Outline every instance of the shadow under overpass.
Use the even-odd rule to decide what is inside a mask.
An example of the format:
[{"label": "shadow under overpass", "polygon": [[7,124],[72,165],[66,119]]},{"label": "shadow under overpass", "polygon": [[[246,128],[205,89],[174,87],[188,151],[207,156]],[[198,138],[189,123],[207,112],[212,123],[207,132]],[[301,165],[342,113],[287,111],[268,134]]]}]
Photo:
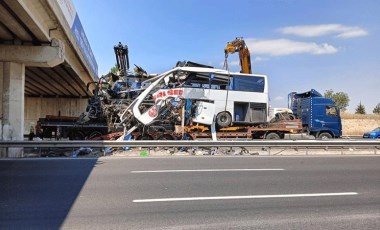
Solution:
[{"label": "shadow under overpass", "polygon": [[98,159],[94,158],[70,159],[42,159],[10,159],[0,160],[0,229],[59,229],[64,222],[78,196],[90,174],[97,163]]}]

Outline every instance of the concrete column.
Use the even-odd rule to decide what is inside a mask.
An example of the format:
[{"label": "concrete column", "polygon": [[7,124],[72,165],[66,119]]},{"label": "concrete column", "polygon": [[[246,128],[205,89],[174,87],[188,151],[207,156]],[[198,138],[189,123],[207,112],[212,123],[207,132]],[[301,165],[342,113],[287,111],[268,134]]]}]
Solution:
[{"label": "concrete column", "polygon": [[[24,97],[25,75],[25,65],[23,64],[11,62],[0,62],[0,85],[1,93],[0,100],[1,128],[0,135],[1,140],[23,140],[24,116]],[[21,157],[23,154],[23,148],[10,148],[8,152],[8,157]],[[0,156],[6,157],[4,150],[0,150]]]},{"label": "concrete column", "polygon": [[[3,121],[3,107],[2,109],[3,101],[3,82],[3,62],[0,62],[0,96],[0,141],[4,140],[3,139],[2,131],[3,129],[3,125],[2,127]],[[0,149],[0,157],[6,157],[6,153],[5,149],[1,148]]]}]

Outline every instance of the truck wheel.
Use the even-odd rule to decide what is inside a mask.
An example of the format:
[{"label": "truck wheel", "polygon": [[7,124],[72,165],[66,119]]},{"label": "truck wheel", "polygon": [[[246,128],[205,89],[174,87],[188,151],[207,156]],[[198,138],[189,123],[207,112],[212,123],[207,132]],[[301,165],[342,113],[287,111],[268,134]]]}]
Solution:
[{"label": "truck wheel", "polygon": [[94,139],[99,140],[103,140],[100,138],[103,134],[99,131],[95,131],[91,132],[87,139],[90,140]]},{"label": "truck wheel", "polygon": [[173,140],[174,140],[174,137],[172,135],[168,134],[165,134],[161,136],[157,139],[160,140],[170,140],[168,141]]},{"label": "truck wheel", "polygon": [[144,134],[139,136],[138,135],[137,140],[153,140],[153,139],[150,135]]},{"label": "truck wheel", "polygon": [[276,140],[281,139],[280,135],[276,133],[270,133],[266,135],[265,138],[266,139]]},{"label": "truck wheel", "polygon": [[69,140],[84,140],[85,138],[85,136],[83,132],[79,131],[74,131],[72,132],[71,132],[69,136]]},{"label": "truck wheel", "polygon": [[296,119],[295,115],[291,114],[288,115],[289,120],[295,120]]},{"label": "truck wheel", "polygon": [[232,121],[232,117],[231,116],[228,112],[224,111],[224,112],[219,113],[216,118],[216,123],[219,128],[222,128],[230,126]]},{"label": "truck wheel", "polygon": [[331,139],[332,137],[333,136],[329,133],[327,132],[323,132],[319,134],[318,137],[318,138],[322,140]]}]

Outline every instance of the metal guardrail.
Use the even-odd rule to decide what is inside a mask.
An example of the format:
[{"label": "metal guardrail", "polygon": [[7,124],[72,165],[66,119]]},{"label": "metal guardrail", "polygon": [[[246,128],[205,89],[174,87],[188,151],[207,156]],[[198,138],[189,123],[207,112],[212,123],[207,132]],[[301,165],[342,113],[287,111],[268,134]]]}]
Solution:
[{"label": "metal guardrail", "polygon": [[207,141],[200,141],[196,140],[186,141],[182,140],[178,141],[169,141],[137,140],[132,141],[0,141],[0,148],[15,148],[22,147],[29,148],[33,147],[48,148],[68,148],[90,147],[94,148],[117,147],[196,147],[266,147],[270,148],[279,147],[279,148],[286,147],[321,148],[351,148],[355,147],[380,149],[380,140],[302,140],[249,140]]}]

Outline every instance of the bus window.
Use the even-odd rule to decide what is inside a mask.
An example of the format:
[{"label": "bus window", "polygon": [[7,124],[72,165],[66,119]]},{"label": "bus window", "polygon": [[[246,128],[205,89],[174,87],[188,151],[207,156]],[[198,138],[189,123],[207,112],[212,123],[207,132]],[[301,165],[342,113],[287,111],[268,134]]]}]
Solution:
[{"label": "bus window", "polygon": [[217,89],[227,89],[228,83],[229,85],[229,77],[224,75],[213,74],[211,74],[192,73],[187,79],[184,85],[186,87],[196,88]]},{"label": "bus window", "polygon": [[232,87],[231,85],[232,90],[239,91],[257,92],[262,93],[264,92],[264,83],[265,85],[264,77],[252,76],[233,76]]}]

